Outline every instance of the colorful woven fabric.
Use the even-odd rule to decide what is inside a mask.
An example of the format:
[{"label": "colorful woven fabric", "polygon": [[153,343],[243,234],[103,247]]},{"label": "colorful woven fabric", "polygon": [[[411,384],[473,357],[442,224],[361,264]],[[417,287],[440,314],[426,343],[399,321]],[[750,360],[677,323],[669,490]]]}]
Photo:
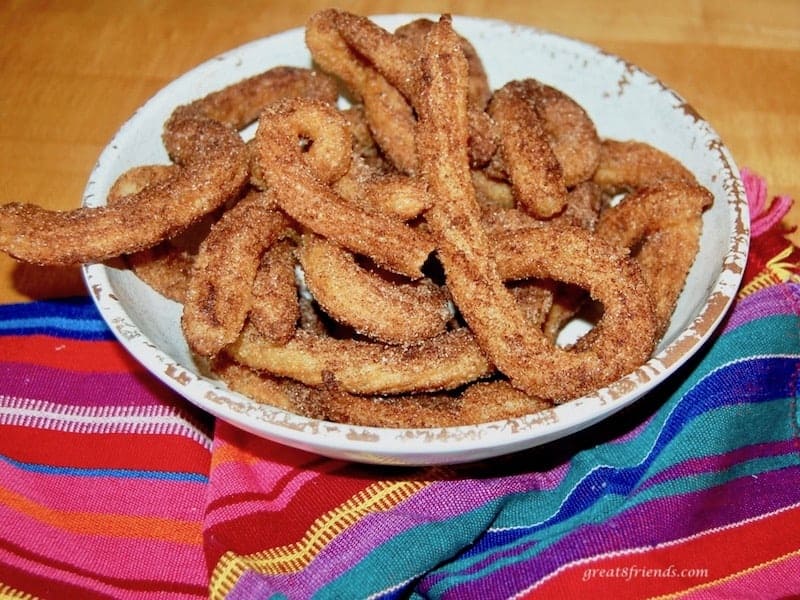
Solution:
[{"label": "colorful woven fabric", "polygon": [[[599,425],[559,441],[515,455],[464,466],[406,469],[362,465],[324,458],[269,442],[207,417],[154,380],[119,347],[87,298],[0,306],[0,597],[25,598],[430,598],[636,598],[649,597],[778,598],[800,591],[800,283],[796,249],[775,229],[774,215],[753,242],[745,286],[726,322],[703,351],[653,393]],[[755,217],[784,208],[762,201]],[[751,198],[766,192],[758,178],[750,181]]]}]

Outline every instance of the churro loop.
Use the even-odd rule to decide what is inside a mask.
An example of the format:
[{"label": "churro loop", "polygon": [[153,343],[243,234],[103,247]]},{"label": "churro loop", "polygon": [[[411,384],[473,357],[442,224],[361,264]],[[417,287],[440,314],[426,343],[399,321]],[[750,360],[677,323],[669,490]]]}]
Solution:
[{"label": "churro loop", "polygon": [[286,343],[293,335],[301,317],[300,301],[298,294],[295,270],[296,266],[295,243],[289,240],[281,240],[268,248],[263,255],[252,286],[252,304],[249,315],[250,321],[259,333],[275,343]]},{"label": "churro loop", "polygon": [[166,181],[174,175],[176,170],[176,166],[171,164],[153,164],[133,167],[124,172],[117,178],[109,189],[106,200],[108,204],[112,204],[120,200],[125,197],[138,193],[149,185],[159,181]]},{"label": "churro loop", "polygon": [[547,401],[527,396],[504,381],[476,381],[457,393],[440,392],[403,394],[389,396],[353,394],[331,386],[311,387],[254,370],[233,361],[223,355],[214,361],[212,371],[233,390],[263,403],[318,419],[370,427],[407,428],[427,428],[450,427],[515,418],[549,409],[552,405]]},{"label": "churro loop", "polygon": [[613,245],[635,251],[634,257],[639,266],[654,304],[659,336],[666,329],[689,270],[697,254],[702,223],[702,213],[713,202],[713,197],[707,189],[696,184],[679,181],[664,181],[659,185],[629,193],[615,206],[604,210],[597,225],[597,234]]},{"label": "churro loop", "polygon": [[561,90],[532,79],[526,79],[524,84],[527,92],[534,101],[549,139],[552,149],[562,168],[565,184],[570,188],[591,178],[598,166],[600,158],[600,140],[593,122],[582,106]]},{"label": "churro loop", "polygon": [[387,172],[372,167],[360,155],[353,155],[351,166],[347,173],[335,182],[334,187],[335,191],[347,200],[361,206],[367,210],[379,212],[394,216],[405,221],[419,217],[432,203],[432,199],[418,179],[398,172]]},{"label": "churro loop", "polygon": [[[341,78],[364,104],[366,115],[376,140],[398,169],[407,173],[416,173],[418,163],[415,146],[416,119],[412,107],[419,90],[419,75],[416,68],[419,58],[418,39],[421,33],[412,28],[401,34],[392,34],[365,17],[335,9],[326,9],[317,13],[309,20],[306,31],[306,41],[314,58],[323,69]],[[485,101],[480,97],[483,92],[478,90],[470,107],[468,145],[471,163],[475,165],[486,164],[495,152],[497,143],[491,121],[483,112]],[[469,42],[459,37],[462,48],[471,49],[472,65],[472,79],[478,81],[485,76],[480,60]],[[431,25],[418,24],[420,31]]]},{"label": "churro loop", "polygon": [[400,171],[411,173],[416,169],[416,158],[414,136],[415,121],[413,112],[401,92],[373,67],[360,58],[341,36],[336,18],[340,11],[329,9],[314,13],[306,23],[305,40],[315,62],[324,70],[340,78],[355,97],[363,106],[365,116],[377,144]]},{"label": "churro loop", "polygon": [[[176,236],[158,243],[153,246],[125,256],[125,260],[134,273],[152,288],[164,296],[179,302],[183,302],[194,258],[200,242],[207,233],[210,224],[217,216],[214,211]],[[163,181],[172,176],[175,165],[145,165],[132,168],[120,175],[111,187],[107,196],[107,204],[111,205],[123,197],[136,193],[157,181]]]},{"label": "churro loop", "polygon": [[195,353],[202,356],[212,356],[237,338],[253,305],[252,286],[264,251],[288,231],[290,223],[283,214],[275,209],[273,199],[266,193],[252,192],[223,214],[214,225],[200,247],[194,263],[184,301],[181,325],[188,344]]},{"label": "churro loop", "polygon": [[[655,334],[651,307],[637,267],[614,249],[580,228],[532,228],[523,235],[494,236],[491,252],[473,192],[463,141],[466,136],[466,98],[463,92],[467,66],[447,19],[441,19],[427,37],[428,47],[422,67],[428,87],[418,108],[420,123],[418,142],[425,178],[436,202],[425,216],[435,238],[453,300],[491,361],[518,388],[530,394],[561,401],[579,396],[610,382],[645,361],[653,347]],[[604,306],[604,314],[596,328],[594,343],[576,352],[553,346],[539,329],[529,324],[502,280],[531,277],[553,278],[583,286]]]},{"label": "churro loop", "polygon": [[[335,182],[346,174],[350,168],[352,156],[351,147],[353,138],[348,123],[336,108],[322,101],[294,97],[274,104],[264,111],[259,122],[259,130],[276,129],[276,119],[283,133],[279,141],[287,146],[283,148],[292,160],[306,166],[316,179],[325,184],[330,184]],[[256,153],[263,152],[265,142],[264,135],[257,135],[254,144]],[[263,161],[258,165],[263,169],[264,165]]]},{"label": "churro loop", "polygon": [[604,242],[596,235],[579,228],[537,228],[497,235],[494,239],[498,268],[504,280],[543,278],[571,284],[587,291],[591,297],[602,305],[603,313],[591,333],[591,338],[570,348],[555,347],[544,335],[527,337],[532,351],[525,355],[524,360],[530,370],[529,380],[538,395],[558,401],[578,396],[608,384],[646,361],[654,347],[656,336],[656,323],[653,306],[643,277],[637,264],[613,246]]},{"label": "churro loop", "polygon": [[305,282],[312,295],[325,312],[336,320],[352,327],[357,332],[373,339],[394,344],[414,342],[444,333],[447,323],[452,317],[447,304],[448,299],[443,290],[426,279],[407,283],[391,281],[358,265],[351,254],[325,239],[312,235],[305,235],[298,255],[305,275]]},{"label": "churro loop", "polygon": [[[468,85],[467,96],[470,107],[478,111],[484,111],[492,95],[492,90],[488,80],[488,77],[481,59],[475,48],[469,40],[463,36],[459,35],[461,46],[468,63]],[[426,18],[419,18],[399,27],[394,32],[395,36],[408,41],[414,46],[419,47],[424,43],[424,37],[435,22]]]},{"label": "churro loop", "polygon": [[[551,279],[532,279],[514,282],[510,289],[529,322],[539,326],[550,341],[555,342],[562,328],[581,308],[588,297],[586,291],[576,286]],[[593,231],[597,219],[600,201],[599,192],[591,182],[584,182],[568,193],[569,202],[566,209],[556,217],[544,221],[535,219],[526,213],[517,209],[485,209],[481,220],[491,240],[496,236],[517,232],[523,233],[530,228],[537,227],[543,228],[578,227],[588,231]]]},{"label": "churro loop", "polygon": [[623,141],[603,139],[598,166],[592,178],[602,189],[604,193],[611,196],[620,193],[648,187],[667,181],[681,181],[687,183],[696,183],[694,175],[678,161],[664,152],[645,142],[629,140]]},{"label": "churro loop", "polygon": [[172,115],[175,120],[191,116],[211,119],[239,130],[254,122],[265,107],[283,98],[296,97],[311,98],[334,104],[339,96],[337,83],[330,76],[315,70],[300,67],[278,66],[209,94],[188,104],[179,106]]},{"label": "churro loop", "polygon": [[451,389],[489,374],[492,370],[468,329],[461,328],[412,344],[390,345],[353,339],[339,339],[299,330],[290,341],[282,345],[273,344],[256,334],[251,327],[245,327],[243,334],[225,350],[236,362],[254,369],[268,372],[279,377],[287,377],[311,386],[327,386],[357,394],[390,394]]},{"label": "churro loop", "polygon": [[[421,268],[433,249],[433,245],[426,235],[399,220],[377,212],[370,212],[340,197],[314,173],[319,165],[309,165],[303,160],[303,153],[297,141],[299,135],[291,127],[302,122],[305,129],[312,123],[321,136],[310,140],[310,148],[324,142],[325,135],[335,139],[343,138],[341,131],[347,131],[346,122],[336,109],[327,104],[312,100],[292,99],[272,106],[261,114],[255,140],[255,149],[264,179],[276,196],[279,206],[305,227],[355,253],[370,257],[377,264],[391,271],[415,278],[422,277]],[[339,155],[345,168],[330,169],[345,173],[351,157],[349,140]]]},{"label": "churro loop", "polygon": [[530,89],[529,80],[509,82],[492,95],[488,110],[498,126],[500,137],[500,150],[504,166],[512,185],[512,192],[517,206],[539,218],[552,217],[565,207],[567,190],[561,164],[552,149],[535,101],[536,96]]},{"label": "churro loop", "polygon": [[68,211],[51,211],[36,205],[13,203],[0,206],[0,249],[21,260],[42,265],[69,265],[100,261],[146,248],[175,235],[240,192],[249,177],[245,145],[236,131],[210,119],[187,118],[172,122],[169,136],[176,144],[175,158],[179,166],[172,177],[155,183],[110,205],[95,207],[83,207]]},{"label": "churro loop", "polygon": [[277,67],[262,74],[249,78],[175,109],[165,125],[162,138],[167,152],[180,169],[176,169],[173,177],[160,180],[120,199],[112,205],[93,208],[84,207],[69,211],[50,211],[34,205],[13,203],[0,207],[0,249],[22,260],[40,264],[65,265],[99,261],[149,248],[164,239],[172,237],[240,192],[248,177],[248,160],[244,144],[236,131],[255,120],[264,106],[286,96],[305,96],[331,103],[338,97],[338,90],[333,78],[308,69],[289,67]]},{"label": "churro loop", "polygon": [[[509,419],[542,411],[552,407],[549,402],[528,396],[503,381],[474,382],[459,394],[413,394],[383,397],[353,395],[339,390],[315,390],[308,392],[308,399],[304,404],[311,405],[316,416],[327,420],[371,427],[408,428],[428,428],[451,427]],[[262,381],[260,385],[266,391],[266,384]],[[240,374],[240,382],[244,379]]]}]

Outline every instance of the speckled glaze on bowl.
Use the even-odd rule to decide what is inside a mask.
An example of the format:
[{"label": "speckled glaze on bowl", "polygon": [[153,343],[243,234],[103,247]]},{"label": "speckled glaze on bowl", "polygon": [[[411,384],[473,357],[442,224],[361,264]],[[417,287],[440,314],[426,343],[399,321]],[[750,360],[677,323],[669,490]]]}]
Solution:
[{"label": "speckled glaze on bowl", "polygon": [[[98,264],[84,266],[85,281],[99,310],[123,346],[155,376],[198,407],[255,435],[335,458],[383,464],[423,465],[465,462],[511,453],[561,438],[600,421],[642,397],[665,380],[703,345],[726,313],[737,292],[745,266],[749,237],[747,205],[736,164],[717,134],[679,95],[634,65],[586,44],[528,27],[498,21],[455,16],[455,29],[470,39],[483,60],[494,88],[513,78],[534,77],[569,94],[586,109],[603,137],[644,140],[681,160],[714,195],[714,205],[705,213],[699,254],[690,273],[669,328],[651,361],[603,389],[540,413],[473,426],[429,429],[394,429],[353,426],[310,419],[259,403],[231,391],[218,381],[201,375],[180,330],[181,305],[160,296],[128,271]],[[163,124],[174,107],[276,65],[310,66],[310,58],[303,40],[303,29],[295,29],[253,42],[211,59],[166,86],[127,121],[102,153],[85,190],[84,205],[102,205],[108,189],[120,173],[135,165],[168,162],[160,138]],[[385,15],[373,19],[389,30],[422,15]]]}]

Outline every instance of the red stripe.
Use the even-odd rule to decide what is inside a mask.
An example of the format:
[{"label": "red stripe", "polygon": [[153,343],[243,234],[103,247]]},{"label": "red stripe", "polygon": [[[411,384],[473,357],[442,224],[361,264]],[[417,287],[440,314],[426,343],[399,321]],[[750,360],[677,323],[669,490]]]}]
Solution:
[{"label": "red stripe", "polygon": [[213,512],[223,511],[236,516],[206,528],[204,532],[205,550],[209,564],[216,565],[225,552],[230,551],[243,555],[292,544],[300,541],[316,520],[349,500],[374,483],[385,472],[343,461],[321,458],[314,454],[250,435],[222,421],[217,421],[215,436],[245,455],[284,465],[293,465],[295,469],[280,481],[279,485],[286,486],[302,470],[312,470],[318,474],[298,490],[281,510],[241,514],[248,509],[237,506],[256,499],[267,500],[274,497],[276,490],[261,488],[247,477],[248,463],[242,463],[237,477],[241,477],[240,493],[226,494],[213,501]]},{"label": "red stripe", "polygon": [[[0,576],[0,583],[38,598],[71,598],[107,600],[112,592],[119,597],[137,597],[151,594],[155,597],[161,595],[176,597],[180,594],[202,598],[207,598],[207,589],[187,581],[178,581],[167,573],[152,573],[151,579],[125,579],[104,571],[104,565],[99,562],[93,572],[71,563],[39,555],[0,537],[0,548],[16,556],[32,565],[31,572],[21,570],[17,567],[5,567]],[[58,576],[62,571],[84,579],[85,585],[68,583]],[[142,551],[148,551],[147,547],[143,545]]]},{"label": "red stripe", "polygon": [[0,454],[20,462],[60,467],[113,469],[132,469],[173,472],[187,472],[207,475],[210,467],[210,451],[189,438],[172,434],[137,434],[111,433],[91,434],[37,429],[21,426],[5,426],[0,435]]},{"label": "red stripe", "polygon": [[[571,566],[531,591],[525,598],[556,597],[589,597],[600,599],[614,599],[637,598],[676,593],[728,577],[796,550],[800,545],[800,507],[793,508],[750,522],[745,522],[721,531],[711,531],[698,537],[681,541],[673,545],[657,547],[645,552],[611,557]],[[679,575],[686,569],[705,569],[706,573],[692,577]],[[676,576],[665,576],[668,572]]]},{"label": "red stripe", "polygon": [[[318,518],[346,502],[373,483],[373,480],[350,479],[343,472],[342,476],[324,474],[305,484],[279,512],[269,511],[244,514],[239,517],[211,527],[206,533],[224,540],[228,545],[227,549],[232,549],[239,554],[249,554],[265,550],[265,539],[271,549],[298,542],[306,533]],[[229,502],[217,502],[218,508],[226,504],[234,505],[239,501],[246,502],[254,498],[236,495],[228,497]],[[280,527],[275,527],[276,522],[280,522]]]},{"label": "red stripe", "polygon": [[[216,564],[225,552],[232,551],[242,556],[299,542],[317,519],[348,501],[374,483],[374,479],[363,479],[353,470],[345,468],[336,473],[323,473],[297,490],[291,500],[280,511],[263,511],[245,514],[208,527],[204,530],[205,550],[210,564]],[[252,496],[236,494],[217,499],[216,509],[221,510],[228,506],[232,512],[238,512],[236,505],[240,502],[246,502],[256,499]]]},{"label": "red stripe", "polygon": [[[43,568],[40,564],[43,558],[36,556],[31,557],[18,550],[16,554],[27,560],[32,560],[39,563],[31,567],[36,573],[27,572],[7,566],[3,566],[2,583],[9,586],[23,594],[29,594],[34,598],[80,598],[84,600],[108,600],[109,595],[87,587],[80,587],[61,580],[51,579],[52,575],[45,577],[42,573]],[[56,565],[52,570],[56,576],[59,569],[65,570],[60,565]],[[0,538],[0,547],[6,546],[6,541]],[[20,599],[28,596],[20,595]]]},{"label": "red stripe", "polygon": [[67,339],[43,335],[33,335],[29,336],[8,336],[0,337],[0,354],[5,362],[14,362],[39,365],[80,372],[143,372],[144,368],[117,342],[112,340],[100,340],[92,341]]}]

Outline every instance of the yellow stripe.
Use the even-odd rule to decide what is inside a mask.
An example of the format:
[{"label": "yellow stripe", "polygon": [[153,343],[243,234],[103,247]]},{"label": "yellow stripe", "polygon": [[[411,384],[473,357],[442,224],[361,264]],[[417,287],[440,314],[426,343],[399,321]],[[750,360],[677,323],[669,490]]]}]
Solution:
[{"label": "yellow stripe", "polygon": [[800,282],[800,275],[793,272],[798,268],[797,264],[783,261],[790,256],[794,247],[790,245],[785,249],[766,263],[765,268],[740,290],[739,297],[743,298],[763,288],[780,283],[789,281]]},{"label": "yellow stripe", "polygon": [[0,582],[0,600],[36,600],[36,597],[28,593],[17,590],[6,585]]},{"label": "yellow stripe", "polygon": [[380,482],[373,484],[338,507],[315,520],[311,526],[300,541],[278,548],[272,548],[245,556],[237,555],[229,551],[221,557],[212,573],[209,589],[211,600],[225,598],[241,576],[249,569],[265,574],[283,574],[295,572],[304,569],[330,541],[360,519],[365,514],[387,510],[427,486],[428,482],[410,481],[400,482]]},{"label": "yellow stripe", "polygon": [[772,566],[787,559],[800,556],[800,549],[799,549],[770,560],[715,580],[704,583],[675,593],[652,597],[648,600],[669,600],[679,598],[691,593],[728,583],[738,578]]}]

